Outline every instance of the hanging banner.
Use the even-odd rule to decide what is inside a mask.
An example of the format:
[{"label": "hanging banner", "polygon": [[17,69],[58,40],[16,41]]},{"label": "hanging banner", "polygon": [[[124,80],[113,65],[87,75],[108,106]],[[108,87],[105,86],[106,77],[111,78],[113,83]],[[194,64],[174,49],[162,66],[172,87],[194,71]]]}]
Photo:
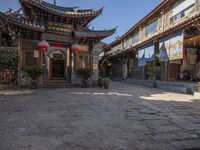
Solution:
[{"label": "hanging banner", "polygon": [[182,32],[180,33],[178,33],[170,37],[165,40],[161,41],[159,44],[159,50],[160,62],[181,59],[183,58],[183,39],[184,37]]},{"label": "hanging banner", "polygon": [[153,61],[155,56],[154,49],[154,45],[153,45],[151,46],[150,46],[146,48],[142,49],[138,51],[138,65],[141,66],[145,66],[147,61]]}]

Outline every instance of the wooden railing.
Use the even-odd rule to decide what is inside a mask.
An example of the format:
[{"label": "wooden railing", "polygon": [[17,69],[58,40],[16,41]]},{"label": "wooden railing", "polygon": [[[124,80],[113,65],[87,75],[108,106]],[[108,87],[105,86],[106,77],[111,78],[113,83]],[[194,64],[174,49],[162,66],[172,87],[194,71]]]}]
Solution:
[{"label": "wooden railing", "polygon": [[17,75],[16,71],[10,70],[6,70],[4,71],[0,71],[0,83],[11,83],[16,81],[17,79]]}]

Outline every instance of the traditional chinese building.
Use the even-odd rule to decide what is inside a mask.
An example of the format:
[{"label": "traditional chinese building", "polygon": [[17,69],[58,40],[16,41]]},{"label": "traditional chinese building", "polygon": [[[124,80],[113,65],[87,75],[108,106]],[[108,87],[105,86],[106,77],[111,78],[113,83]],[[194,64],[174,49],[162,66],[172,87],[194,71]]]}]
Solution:
[{"label": "traditional chinese building", "polygon": [[[6,12],[0,12],[0,51],[9,54],[17,54],[18,56],[17,71],[10,71],[9,67],[1,71],[1,80],[10,80],[17,77],[18,84],[23,84],[28,82],[27,78],[24,73],[24,69],[30,66],[39,65],[45,68],[45,73],[42,78],[43,83],[47,82],[50,80],[65,80],[72,84],[77,82],[76,70],[80,68],[92,68],[94,72],[98,72],[98,56],[103,44],[99,41],[111,35],[115,32],[115,29],[109,30],[102,30],[98,31],[89,29],[88,24],[102,13],[103,9],[98,10],[88,9],[80,9],[76,7],[62,7],[55,4],[51,4],[41,0],[19,0],[21,7],[21,9],[17,11],[10,10]],[[46,49],[39,49],[38,44],[46,46]],[[92,79],[97,81],[97,76]]]},{"label": "traditional chinese building", "polygon": [[[151,83],[161,83],[160,86],[170,85],[172,81],[176,85],[179,83],[198,83],[200,80],[200,0],[164,0],[146,16],[123,35],[105,47],[105,56],[100,60],[101,74],[109,76],[113,78],[129,79],[129,81]],[[167,84],[163,84],[163,82],[168,82]]]}]

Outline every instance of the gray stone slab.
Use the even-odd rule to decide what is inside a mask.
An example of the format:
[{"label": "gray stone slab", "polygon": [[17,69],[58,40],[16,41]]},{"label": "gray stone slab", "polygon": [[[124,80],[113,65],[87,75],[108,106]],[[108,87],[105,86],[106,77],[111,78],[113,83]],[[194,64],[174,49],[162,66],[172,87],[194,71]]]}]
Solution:
[{"label": "gray stone slab", "polygon": [[167,92],[159,89],[150,88],[116,82],[112,82],[110,88],[107,90],[96,88],[80,88],[46,89],[31,91],[27,93],[23,93],[23,91],[8,91],[12,95],[0,95],[0,150],[147,150],[151,149],[156,150],[168,150],[200,147],[200,101],[199,97]]}]

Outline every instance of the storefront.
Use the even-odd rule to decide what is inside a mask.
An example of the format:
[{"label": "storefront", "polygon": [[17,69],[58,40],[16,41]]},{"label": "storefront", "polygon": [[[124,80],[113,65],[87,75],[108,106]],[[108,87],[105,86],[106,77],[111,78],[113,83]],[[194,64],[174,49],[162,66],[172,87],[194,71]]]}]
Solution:
[{"label": "storefront", "polygon": [[180,31],[182,32],[175,33],[163,39],[159,40],[159,42],[152,46],[149,46],[138,51],[138,58],[139,66],[143,66],[144,68],[144,73],[147,77],[144,79],[150,80],[173,81],[185,81],[190,82],[199,81],[200,75],[200,45],[198,44],[200,40],[200,35],[193,36],[189,38],[188,38],[184,35],[185,33],[184,31]]},{"label": "storefront", "polygon": [[199,82],[200,80],[200,32],[198,28],[199,27],[193,27],[191,28],[186,30],[184,44],[184,59],[183,63],[182,70],[188,70],[186,71],[190,72],[191,78],[192,81],[196,81]]},{"label": "storefront", "polygon": [[183,60],[183,48],[184,50],[183,44],[184,36],[183,32],[179,32],[159,41],[159,54],[158,56],[160,64],[161,74],[160,79],[166,81],[175,81],[179,79],[179,76],[181,76],[181,68]]},{"label": "storefront", "polygon": [[139,67],[143,67],[143,75],[144,79],[151,80],[159,80],[160,78],[160,68],[158,64],[157,65],[156,49],[155,51],[156,46],[154,45],[150,45],[143,48],[138,51],[138,65]]}]

